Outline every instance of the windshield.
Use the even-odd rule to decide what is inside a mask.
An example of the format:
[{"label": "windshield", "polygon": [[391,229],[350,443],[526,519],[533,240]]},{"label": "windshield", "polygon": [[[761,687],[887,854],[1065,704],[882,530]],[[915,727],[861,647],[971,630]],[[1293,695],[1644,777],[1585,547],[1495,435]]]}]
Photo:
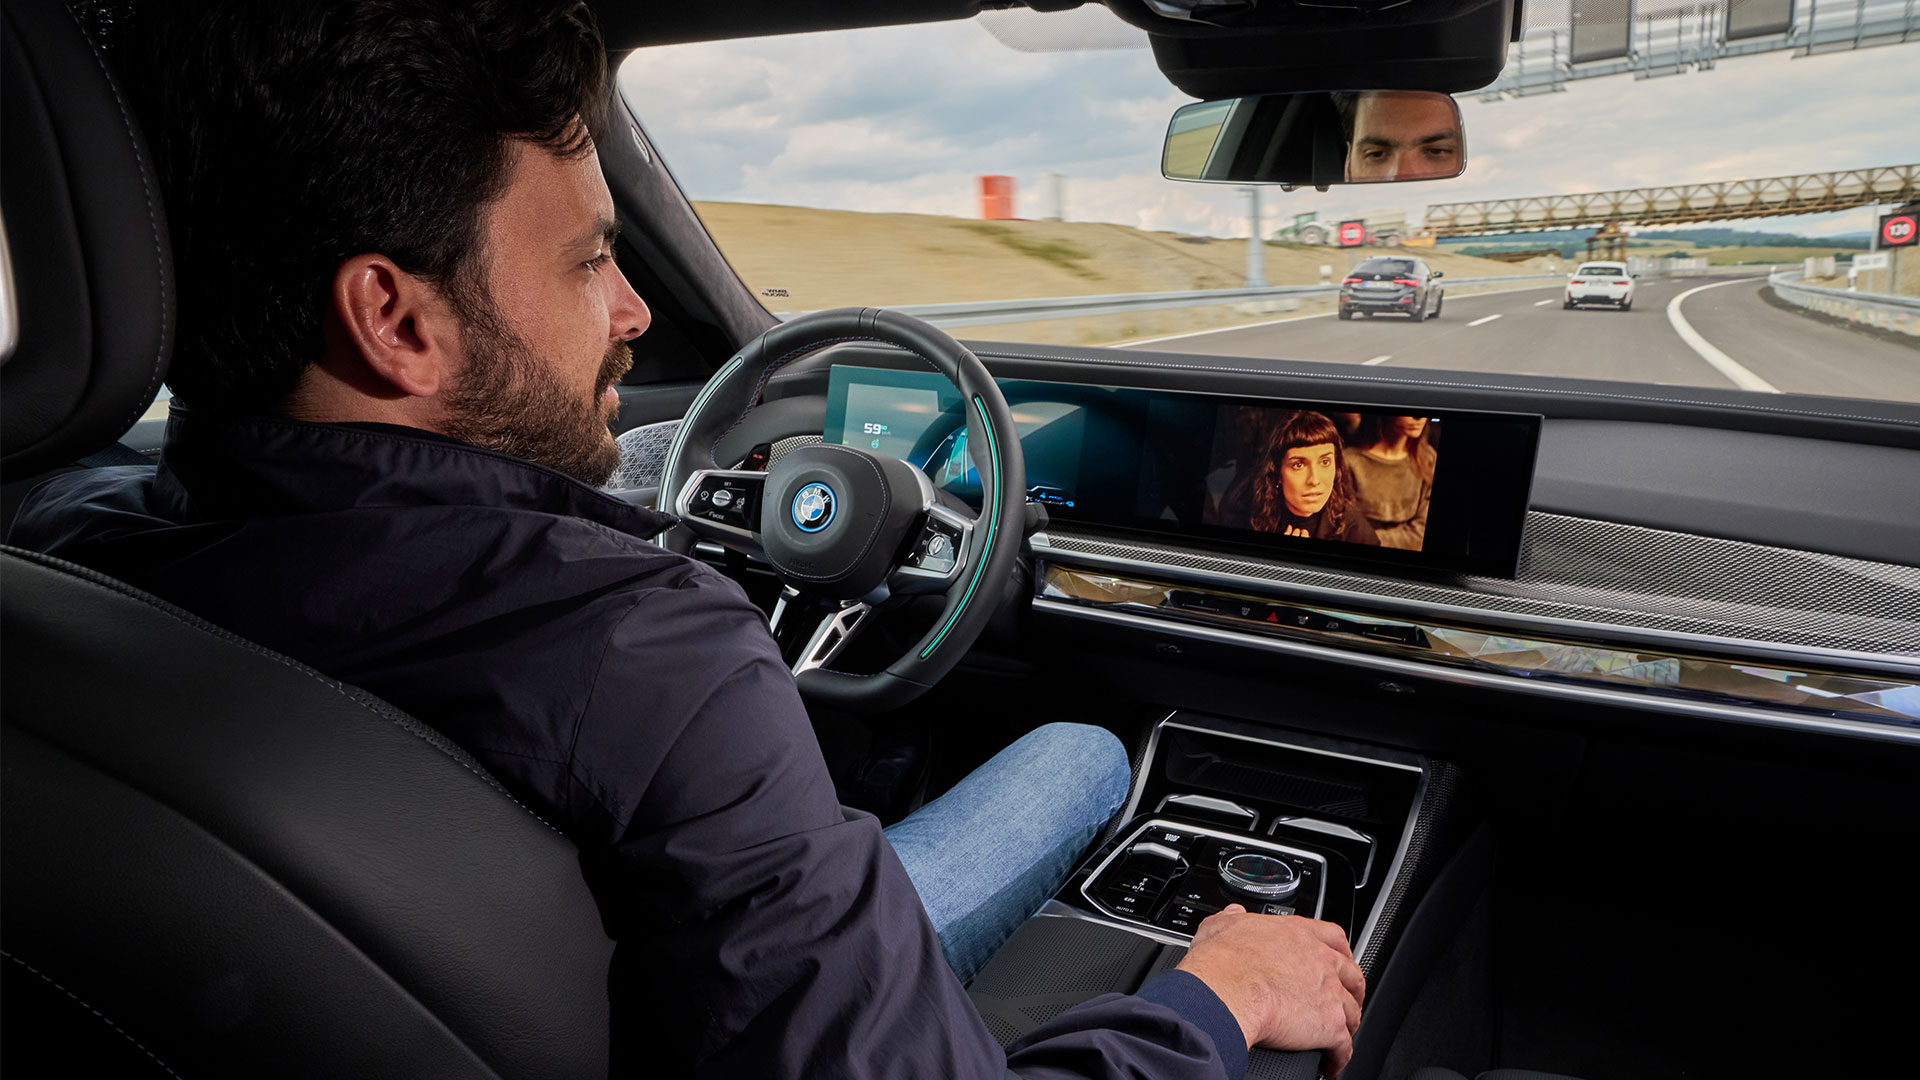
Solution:
[{"label": "windshield", "polygon": [[[1920,247],[1885,247],[1878,236],[1920,193],[1911,119],[1920,109],[1912,68],[1920,50],[1904,44],[1802,58],[1783,46],[1727,52],[1724,36],[1691,34],[1720,52],[1715,63],[1664,79],[1637,78],[1627,61],[1566,65],[1567,8],[1533,11],[1517,58],[1490,91],[1457,95],[1468,152],[1464,175],[1439,181],[1289,190],[1169,181],[1160,176],[1170,117],[1193,100],[1169,86],[1142,35],[1096,4],[1065,12],[1002,11],[954,22],[638,49],[620,68],[620,90],[735,271],[776,316],[854,304],[903,308],[970,340],[1168,351],[1229,365],[1296,360],[1920,401]],[[1410,274],[1406,248],[1439,273],[1422,304],[1342,311],[1342,279],[1360,270]],[[1635,276],[1631,296],[1570,293],[1574,271]],[[1642,6],[1658,41],[1707,8]],[[1034,298],[1058,299],[1035,319]],[[1542,60],[1558,39],[1562,63]]]}]

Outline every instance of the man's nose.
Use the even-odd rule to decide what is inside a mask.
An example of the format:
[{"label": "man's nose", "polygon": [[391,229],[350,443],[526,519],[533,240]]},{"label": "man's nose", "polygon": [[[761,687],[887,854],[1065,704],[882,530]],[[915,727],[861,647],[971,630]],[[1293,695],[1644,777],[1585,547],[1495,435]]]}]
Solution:
[{"label": "man's nose", "polygon": [[617,341],[626,341],[639,337],[651,324],[651,311],[631,286],[624,274],[616,269],[613,278],[614,297],[609,305],[610,327],[610,337]]}]

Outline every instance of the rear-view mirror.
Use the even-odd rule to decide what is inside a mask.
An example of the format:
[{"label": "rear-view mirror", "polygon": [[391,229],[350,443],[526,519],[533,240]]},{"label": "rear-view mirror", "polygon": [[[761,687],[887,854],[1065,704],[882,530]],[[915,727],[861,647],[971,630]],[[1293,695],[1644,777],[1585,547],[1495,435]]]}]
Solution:
[{"label": "rear-view mirror", "polygon": [[1327,185],[1442,179],[1461,175],[1466,158],[1463,124],[1457,105],[1447,94],[1425,91],[1339,91],[1264,95],[1198,103],[1180,108],[1171,121],[1163,154],[1163,173],[1168,179],[1242,184]]}]

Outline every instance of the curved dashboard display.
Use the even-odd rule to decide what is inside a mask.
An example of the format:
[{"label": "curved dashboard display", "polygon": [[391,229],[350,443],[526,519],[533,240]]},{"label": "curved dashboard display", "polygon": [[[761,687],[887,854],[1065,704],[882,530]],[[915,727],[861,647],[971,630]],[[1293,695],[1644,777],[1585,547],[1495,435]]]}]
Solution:
[{"label": "curved dashboard display", "polygon": [[[1510,576],[1517,563],[1540,424],[1539,416],[1432,409],[1416,406],[1266,400],[1064,383],[1001,380],[1026,459],[1029,498],[1062,520],[1131,532],[1211,538],[1226,544],[1318,558],[1385,563],[1411,568]],[[981,486],[968,444],[963,400],[938,373],[835,365],[831,373],[823,439],[904,459],[923,470],[939,489],[977,504]]]}]

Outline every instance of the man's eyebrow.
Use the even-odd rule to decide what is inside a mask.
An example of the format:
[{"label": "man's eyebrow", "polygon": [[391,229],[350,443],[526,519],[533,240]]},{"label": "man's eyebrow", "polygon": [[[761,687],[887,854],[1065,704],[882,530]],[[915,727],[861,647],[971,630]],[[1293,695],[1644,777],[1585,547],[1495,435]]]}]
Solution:
[{"label": "man's eyebrow", "polygon": [[585,247],[598,242],[611,248],[621,230],[620,221],[613,219],[602,219],[589,229],[578,235],[571,243],[571,247]]},{"label": "man's eyebrow", "polygon": [[[1409,141],[1408,145],[1425,145],[1437,142],[1457,139],[1460,135],[1455,128],[1426,135]],[[1391,148],[1403,144],[1378,135],[1366,135],[1357,140],[1360,144]]]}]

